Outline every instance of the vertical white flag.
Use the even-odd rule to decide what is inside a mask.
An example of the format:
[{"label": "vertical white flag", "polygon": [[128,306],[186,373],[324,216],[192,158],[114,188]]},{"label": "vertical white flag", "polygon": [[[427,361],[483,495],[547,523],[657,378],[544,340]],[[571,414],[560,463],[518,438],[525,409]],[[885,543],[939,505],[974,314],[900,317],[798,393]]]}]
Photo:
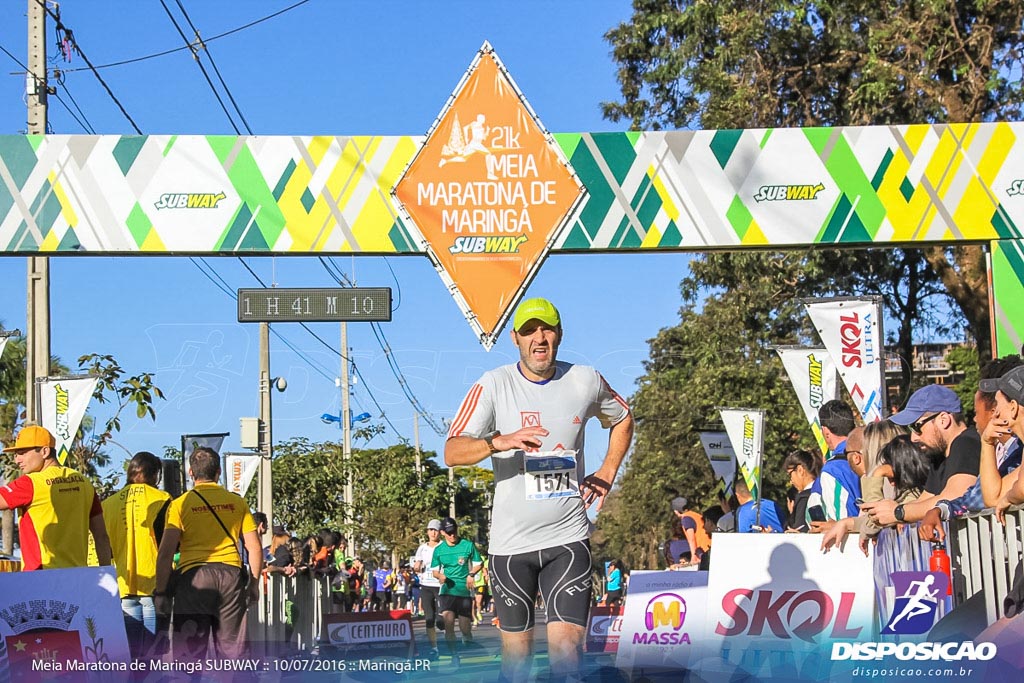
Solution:
[{"label": "vertical white flag", "polygon": [[224,465],[226,481],[225,488],[238,495],[244,497],[258,469],[260,459],[259,455],[247,453],[229,453],[224,455]]},{"label": "vertical white flag", "polygon": [[823,456],[827,456],[828,448],[822,433],[818,417],[818,410],[825,402],[838,398],[838,390],[835,364],[825,347],[776,347],[777,351],[806,416]]},{"label": "vertical white flag", "polygon": [[759,409],[719,408],[722,421],[736,455],[740,471],[754,499],[760,499],[760,471],[764,432],[764,411]]},{"label": "vertical white flag", "polygon": [[736,456],[727,432],[716,431],[714,432],[700,432],[699,435],[704,449],[716,478],[721,482],[723,490],[726,496],[731,495],[736,471]]},{"label": "vertical white flag", "polygon": [[2,357],[4,349],[10,337],[6,336],[0,336],[0,357]]},{"label": "vertical white flag", "polygon": [[805,302],[808,313],[824,344],[836,365],[845,385],[865,422],[873,422],[882,418],[885,400],[882,325],[880,300],[873,298],[854,299],[838,298]]},{"label": "vertical white flag", "polygon": [[55,449],[60,465],[65,464],[75,437],[93,394],[98,378],[91,376],[72,377],[40,378],[37,382],[41,423],[55,438]]}]

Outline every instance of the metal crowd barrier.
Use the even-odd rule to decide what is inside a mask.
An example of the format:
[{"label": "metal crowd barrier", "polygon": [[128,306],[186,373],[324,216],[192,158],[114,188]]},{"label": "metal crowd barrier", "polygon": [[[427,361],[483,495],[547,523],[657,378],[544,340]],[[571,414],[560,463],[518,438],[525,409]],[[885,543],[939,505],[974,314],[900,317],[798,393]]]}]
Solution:
[{"label": "metal crowd barrier", "polygon": [[1003,600],[1008,593],[1016,571],[1024,558],[1024,509],[1019,508],[1008,511],[1005,516],[1005,526],[998,521],[991,510],[959,518],[951,522],[949,536],[954,596],[958,605],[980,593],[984,596],[987,620],[990,625],[1003,616]]},{"label": "metal crowd barrier", "polygon": [[260,599],[250,607],[247,614],[248,637],[254,653],[258,655],[279,656],[292,652],[308,652],[318,645],[324,614],[332,612],[329,581],[326,577],[312,577],[301,574],[291,578],[278,574],[272,574],[261,579]]},{"label": "metal crowd barrier", "polygon": [[[895,595],[891,587],[891,576],[892,572],[929,571],[929,562],[932,550],[931,543],[920,541],[916,524],[907,524],[900,527],[887,527],[882,529],[878,535],[874,553],[874,576],[876,603],[878,607],[879,626],[882,627],[892,611]],[[938,615],[941,619],[951,606],[944,601],[938,605]],[[856,543],[856,537],[852,537],[851,542]],[[855,548],[852,552],[861,552]]]}]

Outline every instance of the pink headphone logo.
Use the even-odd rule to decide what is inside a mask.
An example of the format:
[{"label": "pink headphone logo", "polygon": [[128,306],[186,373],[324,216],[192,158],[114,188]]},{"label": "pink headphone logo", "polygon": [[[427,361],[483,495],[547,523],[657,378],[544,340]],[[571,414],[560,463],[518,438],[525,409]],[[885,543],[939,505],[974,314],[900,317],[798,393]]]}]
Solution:
[{"label": "pink headphone logo", "polygon": [[648,603],[645,612],[645,625],[648,631],[658,628],[669,626],[678,631],[684,624],[686,613],[686,603],[684,599],[675,593],[661,593],[652,598]]}]

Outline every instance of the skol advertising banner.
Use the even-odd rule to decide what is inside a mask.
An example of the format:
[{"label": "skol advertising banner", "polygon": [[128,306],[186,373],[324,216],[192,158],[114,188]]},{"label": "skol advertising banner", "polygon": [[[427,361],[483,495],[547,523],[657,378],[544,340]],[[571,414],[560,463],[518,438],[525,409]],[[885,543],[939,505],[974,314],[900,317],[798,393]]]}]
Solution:
[{"label": "skol advertising banner", "polygon": [[850,679],[850,672],[858,662],[831,656],[834,644],[874,641],[875,608],[872,560],[861,552],[854,542],[822,554],[820,534],[749,534],[715,534],[709,575],[706,625],[710,649],[701,669],[716,680],[749,675],[751,680],[817,681]]},{"label": "skol advertising banner", "polygon": [[546,131],[492,48],[485,43],[392,192],[394,197],[420,235],[420,239],[484,346],[490,348],[502,324],[541,264],[584,189],[552,136]]},{"label": "skol advertising banner", "polygon": [[[0,596],[0,681],[72,680],[128,680],[130,658],[116,574],[112,567],[88,567],[3,574]],[[112,678],[110,673],[99,675],[93,672],[118,672]]]},{"label": "skol advertising banner", "polygon": [[74,377],[40,378],[37,382],[41,423],[55,438],[55,449],[60,465],[65,464],[75,437],[93,394],[98,379],[91,376]]},{"label": "skol advertising banner", "polygon": [[736,455],[727,432],[716,431],[714,432],[699,432],[700,440],[716,478],[720,483],[722,491],[728,496],[732,493],[733,485],[736,469]]},{"label": "skol advertising banner", "polygon": [[648,571],[635,571],[631,574],[615,665],[634,680],[642,676],[691,668],[701,657],[707,642],[706,619],[708,572]]},{"label": "skol advertising banner", "polygon": [[760,470],[764,431],[764,411],[758,409],[720,408],[719,412],[727,434],[735,452],[740,471],[754,499],[760,499]]},{"label": "skol advertising banner", "polygon": [[230,453],[224,455],[224,466],[225,488],[238,495],[244,497],[259,467],[260,456],[246,453]]},{"label": "skol advertising banner", "polygon": [[866,423],[880,420],[883,414],[885,398],[883,344],[880,300],[872,298],[837,298],[804,302],[806,309],[823,343],[836,365],[846,387]]},{"label": "skol advertising banner", "polygon": [[828,448],[821,431],[818,415],[819,408],[826,402],[838,398],[838,389],[836,375],[836,369],[831,356],[824,347],[776,347],[777,351],[806,416],[823,456],[827,455]]}]

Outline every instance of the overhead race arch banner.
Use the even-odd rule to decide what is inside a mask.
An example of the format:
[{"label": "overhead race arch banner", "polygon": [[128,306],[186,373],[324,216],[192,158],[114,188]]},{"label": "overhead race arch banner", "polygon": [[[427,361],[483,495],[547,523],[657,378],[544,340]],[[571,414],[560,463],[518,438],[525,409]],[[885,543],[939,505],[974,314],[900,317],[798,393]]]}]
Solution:
[{"label": "overhead race arch banner", "polygon": [[1024,337],[1024,249],[1024,122],[856,127],[549,134],[493,49],[486,42],[425,136],[33,135],[0,136],[0,252],[12,254],[427,254],[481,343],[487,348],[549,252],[736,249],[741,246],[791,248],[812,245],[910,245],[991,242],[996,337],[1000,354],[1018,350]]},{"label": "overhead race arch banner", "polygon": [[823,456],[827,456],[828,448],[823,436],[817,412],[823,404],[839,397],[835,365],[828,351],[823,347],[776,347],[778,353]]},{"label": "overhead race arch banner", "polygon": [[881,300],[877,298],[839,297],[841,298],[812,300],[805,302],[808,314],[837,368],[849,393],[865,422],[873,422],[882,419],[885,403],[884,366],[881,308]]}]

